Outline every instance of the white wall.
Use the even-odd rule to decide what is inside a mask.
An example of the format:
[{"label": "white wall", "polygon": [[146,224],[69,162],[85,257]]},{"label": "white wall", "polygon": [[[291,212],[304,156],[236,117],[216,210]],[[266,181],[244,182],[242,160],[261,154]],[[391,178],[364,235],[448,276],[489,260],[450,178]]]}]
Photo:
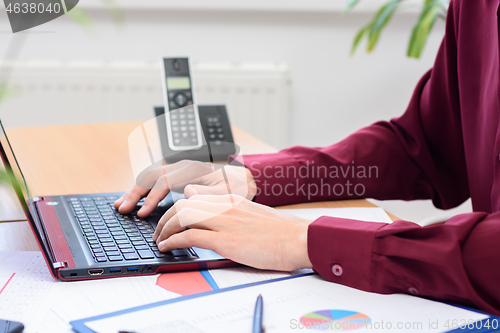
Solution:
[{"label": "white wall", "polygon": [[[126,23],[122,26],[114,26],[109,13],[98,9],[100,4],[90,6],[89,13],[94,21],[95,29],[89,34],[65,16],[29,31],[20,58],[25,59],[63,59],[156,60],[160,55],[177,54],[188,54],[195,60],[209,62],[219,61],[284,62],[289,65],[292,77],[292,127],[289,144],[321,146],[336,142],[355,130],[380,119],[388,119],[403,113],[415,85],[424,72],[430,68],[444,32],[444,24],[439,21],[430,37],[422,59],[414,60],[404,57],[412,26],[417,17],[414,12],[398,14],[384,32],[377,50],[372,55],[366,55],[361,49],[353,59],[348,56],[352,40],[356,32],[372,15],[369,10],[343,16],[339,11],[338,0],[329,0],[336,3],[336,8],[314,8],[288,10],[286,6],[268,9],[264,7],[245,10],[240,8],[198,9],[176,9],[175,4],[165,7],[160,6],[145,10],[134,8],[126,9]],[[8,44],[15,38],[21,38],[23,33],[12,35],[5,14],[2,10],[0,14],[0,55],[4,55]],[[410,205],[404,203],[401,217],[418,220],[434,213],[427,202],[425,208],[412,209]],[[0,116],[9,110],[0,109]]]}]

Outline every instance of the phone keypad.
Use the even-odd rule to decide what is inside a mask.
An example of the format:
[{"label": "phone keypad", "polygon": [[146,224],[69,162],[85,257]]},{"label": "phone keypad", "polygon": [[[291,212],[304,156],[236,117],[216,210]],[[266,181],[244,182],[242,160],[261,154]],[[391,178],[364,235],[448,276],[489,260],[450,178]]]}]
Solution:
[{"label": "phone keypad", "polygon": [[219,116],[210,116],[206,118],[206,119],[208,135],[208,140],[211,142],[219,142],[225,139],[225,135],[224,134],[222,125]]},{"label": "phone keypad", "polygon": [[169,114],[171,123],[172,135],[173,142],[175,146],[186,147],[199,145],[196,127],[195,114],[193,106],[189,106],[181,109],[170,111]]}]

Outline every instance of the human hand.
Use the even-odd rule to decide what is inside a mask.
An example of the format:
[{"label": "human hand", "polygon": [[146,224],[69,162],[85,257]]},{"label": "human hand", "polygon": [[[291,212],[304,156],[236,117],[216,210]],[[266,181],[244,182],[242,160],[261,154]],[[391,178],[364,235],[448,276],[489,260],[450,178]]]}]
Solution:
[{"label": "human hand", "polygon": [[165,198],[171,190],[181,189],[185,187],[184,192],[186,199],[197,194],[209,194],[218,195],[234,193],[242,196],[248,199],[252,199],[255,195],[256,191],[256,184],[250,171],[243,166],[220,165],[195,161],[185,160],[176,163],[164,166],[157,166],[138,177],[137,184],[114,203],[114,207],[122,214],[128,214],[134,209],[139,201],[147,195],[146,199],[142,207],[138,212],[137,215],[142,218],[146,217],[152,213],[157,206],[159,202]]},{"label": "human hand", "polygon": [[184,248],[193,246],[212,250],[221,255],[236,262],[262,269],[267,269],[287,271],[312,267],[307,250],[307,230],[311,221],[283,213],[276,209],[258,204],[233,194],[234,195],[195,195],[187,199],[180,200],[166,212],[160,220],[152,239],[157,243],[160,250],[164,252],[179,248]]}]

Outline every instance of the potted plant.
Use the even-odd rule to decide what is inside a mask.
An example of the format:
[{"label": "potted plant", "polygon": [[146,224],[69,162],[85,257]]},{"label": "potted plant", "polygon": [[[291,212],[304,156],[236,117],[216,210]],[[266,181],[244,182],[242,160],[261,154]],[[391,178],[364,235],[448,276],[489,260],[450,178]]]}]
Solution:
[{"label": "potted plant", "polygon": [[[420,58],[422,51],[423,50],[428,36],[438,18],[446,19],[446,10],[447,10],[450,0],[422,0],[423,2],[420,14],[411,34],[407,51],[407,56],[413,58]],[[369,52],[373,51],[379,39],[381,32],[393,16],[396,11],[401,8],[402,5],[407,3],[407,0],[390,0],[377,10],[371,21],[361,28],[356,35],[351,50],[351,55],[354,54],[359,44],[363,38],[367,38],[367,44],[366,51]],[[351,11],[361,0],[348,0],[344,13]]]}]

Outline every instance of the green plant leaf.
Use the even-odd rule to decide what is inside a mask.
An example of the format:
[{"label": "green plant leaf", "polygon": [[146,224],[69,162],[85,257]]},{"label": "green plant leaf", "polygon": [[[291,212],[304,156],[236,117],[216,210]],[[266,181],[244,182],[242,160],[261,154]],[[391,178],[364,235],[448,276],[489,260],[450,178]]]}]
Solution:
[{"label": "green plant leaf", "polygon": [[357,4],[360,0],[348,0],[347,4],[343,11],[343,14],[345,14],[352,10]]},{"label": "green plant leaf", "polygon": [[8,184],[10,180],[9,176],[8,175],[5,170],[0,169],[0,186],[4,184]]},{"label": "green plant leaf", "polygon": [[420,58],[422,52],[426,42],[429,34],[437,19],[440,15],[443,9],[448,4],[449,0],[426,0],[424,4],[423,9],[416,24],[413,29],[408,48],[407,52],[407,56],[413,58]]},{"label": "green plant leaf", "polygon": [[92,20],[88,14],[82,9],[78,7],[74,7],[73,9],[68,12],[67,13],[68,16],[75,22],[83,28],[88,31],[93,31],[94,28],[94,24]]},{"label": "green plant leaf", "polygon": [[391,0],[379,9],[375,15],[374,19],[372,21],[369,33],[368,34],[368,39],[367,52],[371,52],[375,47],[379,39],[381,31],[385,27],[392,17],[395,11],[402,0]]},{"label": "green plant leaf", "polygon": [[353,44],[351,48],[350,56],[352,56],[354,55],[357,48],[364,35],[365,35],[370,27],[370,25],[367,25],[359,30],[354,40]]},{"label": "green plant leaf", "polygon": [[[120,24],[125,22],[125,16],[123,11],[116,2],[115,0],[101,0],[103,3],[107,8],[111,14],[113,20],[116,24]],[[360,0],[355,0],[358,1]]]},{"label": "green plant leaf", "polygon": [[17,95],[19,91],[16,89],[12,87],[9,87],[7,84],[3,83],[1,84],[0,85],[0,103],[4,100],[10,97]]}]

